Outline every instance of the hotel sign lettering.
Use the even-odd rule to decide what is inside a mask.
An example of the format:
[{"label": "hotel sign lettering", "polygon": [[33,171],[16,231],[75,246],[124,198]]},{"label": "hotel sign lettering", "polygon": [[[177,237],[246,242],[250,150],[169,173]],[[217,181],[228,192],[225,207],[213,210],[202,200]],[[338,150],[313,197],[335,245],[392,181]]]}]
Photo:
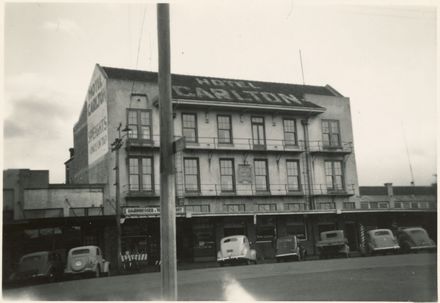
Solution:
[{"label": "hotel sign lettering", "polygon": [[292,92],[292,85],[276,83],[243,81],[241,80],[234,80],[180,76],[177,75],[173,77],[173,84],[172,91],[174,99],[201,100],[228,102],[251,103],[255,103],[273,105],[283,105],[316,107],[316,105],[300,100]]}]

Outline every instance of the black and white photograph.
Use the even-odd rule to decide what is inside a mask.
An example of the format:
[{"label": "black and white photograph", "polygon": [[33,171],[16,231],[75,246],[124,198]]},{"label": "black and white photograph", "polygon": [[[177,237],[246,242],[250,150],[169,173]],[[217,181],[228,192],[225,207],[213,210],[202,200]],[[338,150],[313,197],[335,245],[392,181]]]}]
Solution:
[{"label": "black and white photograph", "polygon": [[437,253],[437,195],[438,7],[435,1],[238,0],[120,2],[2,1],[2,15],[2,124],[3,134],[0,138],[3,189],[2,250],[2,299],[8,301],[356,301],[438,302]]}]

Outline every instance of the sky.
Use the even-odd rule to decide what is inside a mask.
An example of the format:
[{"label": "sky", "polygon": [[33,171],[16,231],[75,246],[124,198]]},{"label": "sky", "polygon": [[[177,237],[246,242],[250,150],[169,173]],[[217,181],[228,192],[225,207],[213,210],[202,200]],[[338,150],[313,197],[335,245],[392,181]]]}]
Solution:
[{"label": "sky", "polygon": [[[437,116],[437,10],[427,2],[408,1],[404,3],[372,1],[367,6],[358,1],[333,2],[299,1],[174,1],[170,7],[171,31],[171,72],[184,74],[299,84],[303,83],[299,54],[301,49],[305,83],[311,85],[330,85],[350,99],[356,160],[360,186],[382,185],[388,181],[396,185],[410,185],[412,168],[415,185],[428,185],[434,182],[437,168],[436,158]],[[4,95],[2,107],[3,119],[3,168],[50,169],[50,183],[61,183],[65,180],[64,163],[69,157],[68,149],[73,146],[73,125],[78,120],[95,63],[107,66],[157,71],[156,6],[154,2],[138,3],[21,3],[9,2],[4,5]]]}]

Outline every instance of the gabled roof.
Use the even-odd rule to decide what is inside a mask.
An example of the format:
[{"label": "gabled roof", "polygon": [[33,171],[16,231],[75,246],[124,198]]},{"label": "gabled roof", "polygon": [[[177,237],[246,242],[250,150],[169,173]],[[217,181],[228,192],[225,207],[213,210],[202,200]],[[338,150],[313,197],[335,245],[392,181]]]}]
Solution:
[{"label": "gabled roof", "polygon": [[[301,108],[319,111],[325,111],[322,107],[304,100],[304,95],[308,94],[337,97],[343,97],[336,90],[329,86],[319,86],[269,82],[235,79],[216,78],[212,77],[172,74],[172,83],[173,87],[172,94],[173,100],[200,101],[220,104],[225,103],[270,105],[295,108],[301,109]],[[102,66],[103,72],[111,79],[146,82],[158,82],[158,74],[155,72],[108,67]]]}]

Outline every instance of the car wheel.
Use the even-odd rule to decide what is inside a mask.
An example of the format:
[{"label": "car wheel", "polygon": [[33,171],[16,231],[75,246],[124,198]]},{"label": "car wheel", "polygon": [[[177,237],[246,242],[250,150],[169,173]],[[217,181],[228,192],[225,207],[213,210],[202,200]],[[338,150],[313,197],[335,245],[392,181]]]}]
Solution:
[{"label": "car wheel", "polygon": [[253,264],[252,263],[251,260],[247,260],[246,264],[249,265]]},{"label": "car wheel", "polygon": [[51,283],[55,282],[56,280],[56,275],[54,269],[51,269],[48,275],[48,282]]}]

